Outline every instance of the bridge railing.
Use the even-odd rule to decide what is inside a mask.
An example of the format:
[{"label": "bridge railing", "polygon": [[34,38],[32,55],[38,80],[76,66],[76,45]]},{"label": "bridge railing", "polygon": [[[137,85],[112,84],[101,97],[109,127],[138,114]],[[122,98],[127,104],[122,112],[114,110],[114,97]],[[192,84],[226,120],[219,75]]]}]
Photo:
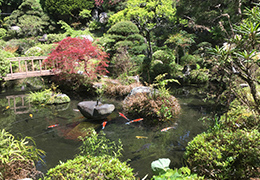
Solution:
[{"label": "bridge railing", "polygon": [[45,66],[43,66],[43,60],[47,58],[49,56],[32,56],[30,57],[23,57],[7,58],[10,62],[10,67],[9,73],[5,76],[7,77],[3,77],[4,80],[8,80],[19,79],[28,77],[43,76],[50,75],[54,75],[54,72],[53,72]]},{"label": "bridge railing", "polygon": [[[31,71],[38,71],[47,70],[47,68],[45,65],[43,68],[42,63],[42,61],[48,57],[46,56],[33,56],[29,57],[22,57],[8,58],[10,61],[10,74],[17,73],[26,72],[26,74]],[[18,69],[17,67],[18,65]]]}]

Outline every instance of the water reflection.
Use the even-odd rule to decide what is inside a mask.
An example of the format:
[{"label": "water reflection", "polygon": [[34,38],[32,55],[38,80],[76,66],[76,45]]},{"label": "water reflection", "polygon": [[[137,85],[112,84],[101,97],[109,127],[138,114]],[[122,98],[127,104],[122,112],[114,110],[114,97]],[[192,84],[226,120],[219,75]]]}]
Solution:
[{"label": "water reflection", "polygon": [[[124,146],[122,161],[127,161],[136,173],[137,171],[139,177],[143,177],[148,173],[148,177],[152,177],[151,165],[152,161],[162,158],[171,158],[171,168],[178,168],[184,165],[183,159],[183,155],[188,142],[192,140],[197,134],[203,132],[205,129],[199,119],[210,112],[210,106],[203,102],[201,97],[184,94],[180,94],[176,96],[179,100],[181,105],[182,111],[177,121],[178,125],[174,124],[176,122],[168,123],[154,127],[146,128],[143,122],[138,122],[125,125],[128,121],[119,115],[117,109],[115,110],[117,115],[109,120],[104,130],[108,138],[117,142],[121,139]],[[78,148],[81,143],[75,139],[80,135],[84,135],[82,130],[87,127],[92,127],[100,131],[102,122],[89,122],[82,116],[80,112],[76,111],[79,100],[73,100],[69,103],[59,106],[37,106],[29,105],[24,113],[16,113],[15,108],[6,109],[6,106],[10,106],[7,96],[0,95],[0,106],[2,110],[0,112],[0,125],[14,135],[22,134],[24,136],[30,136],[34,138],[38,148],[42,149],[46,152],[46,156],[42,157],[47,165],[37,163],[37,169],[46,172],[50,168],[58,164],[60,160],[64,162],[68,159],[73,158],[78,152]],[[161,129],[174,125],[176,127],[161,133]],[[24,100],[15,100],[15,102],[23,106]],[[60,125],[50,129],[48,126],[58,124]],[[148,138],[138,138],[135,136],[142,136]],[[33,115],[31,118],[29,114]]]}]

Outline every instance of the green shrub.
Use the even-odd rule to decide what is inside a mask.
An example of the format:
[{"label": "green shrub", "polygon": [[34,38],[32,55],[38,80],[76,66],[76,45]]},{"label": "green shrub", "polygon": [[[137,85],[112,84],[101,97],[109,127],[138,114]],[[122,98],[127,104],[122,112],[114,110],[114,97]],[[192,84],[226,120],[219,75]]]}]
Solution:
[{"label": "green shrub", "polygon": [[181,59],[180,64],[183,65],[192,64],[196,64],[196,60],[197,61],[195,56],[189,54],[185,54],[185,55],[181,57]]},{"label": "green shrub", "polygon": [[6,22],[7,25],[10,26],[15,25],[20,27],[21,29],[17,33],[18,36],[22,37],[26,37],[37,36],[45,30],[47,30],[49,25],[49,17],[44,13],[42,8],[38,0],[24,0],[16,10],[12,11],[12,13],[8,18]]},{"label": "green shrub", "polygon": [[9,47],[16,48],[14,47],[18,48],[17,51],[17,53],[22,54],[26,53],[24,52],[26,51],[30,48],[35,46],[39,43],[37,39],[34,37],[30,38],[18,39],[12,39],[6,42],[6,46]]},{"label": "green shrub", "polygon": [[222,130],[220,129],[215,131],[207,132],[197,135],[192,141],[188,143],[186,150],[185,157],[189,165],[192,170],[200,175],[205,175],[205,177],[212,179],[248,179],[251,177],[259,177],[259,173],[258,169],[260,166],[260,134],[258,130],[247,131],[246,129],[242,130],[237,130],[233,132],[226,130]]},{"label": "green shrub", "polygon": [[39,44],[39,45],[29,48],[26,52],[25,50],[25,55],[28,56],[47,56],[50,52],[51,54],[51,50],[54,49],[54,45],[52,44]]},{"label": "green shrub", "polygon": [[116,158],[121,155],[122,148],[122,144],[120,139],[118,145],[114,142],[106,138],[104,133],[99,134],[98,135],[94,129],[89,129],[85,131],[87,132],[88,136],[78,138],[83,142],[80,148],[80,154],[73,159],[59,165],[54,168],[50,169],[47,174],[47,179],[101,179],[99,180],[108,179],[119,179],[117,180],[126,179],[135,179],[131,168],[125,162],[121,162]]},{"label": "green shrub", "polygon": [[238,129],[246,129],[251,130],[256,129],[260,130],[259,118],[255,115],[253,111],[252,111],[246,106],[241,105],[238,100],[234,100],[231,104],[230,106],[230,110],[228,112],[221,116],[220,121],[222,128],[228,129],[232,131],[236,131]]},{"label": "green shrub", "polygon": [[70,98],[68,96],[64,96],[61,94],[57,92],[52,91],[51,87],[50,89],[46,89],[42,91],[36,92],[31,92],[29,95],[29,101],[35,104],[60,104],[70,102]]},{"label": "green shrub", "polygon": [[188,79],[189,83],[201,84],[206,83],[209,81],[209,72],[208,70],[200,69],[194,69],[196,70],[192,70],[188,76]]},{"label": "green shrub", "polygon": [[[20,139],[15,139],[15,137],[11,134],[3,129],[2,129],[0,133],[0,179],[18,179],[16,178],[12,178],[19,174],[28,175],[24,173],[26,172],[22,172],[22,169],[28,169],[27,173],[29,173],[35,171],[35,167],[34,162],[35,161],[41,160],[39,155],[44,155],[44,151],[37,149],[35,143],[32,138],[28,137],[27,137]],[[20,168],[15,168],[15,167],[19,167]]]},{"label": "green shrub", "polygon": [[89,156],[77,156],[77,157],[64,163],[62,163],[54,168],[53,168],[48,171],[45,179],[47,180],[54,179],[74,179],[81,180],[90,179],[103,180],[107,179],[120,180],[125,179],[130,180],[135,178],[133,175],[132,169],[125,163],[120,162],[117,158],[113,157],[105,156],[95,156],[97,157]]},{"label": "green shrub", "polygon": [[167,51],[162,50],[158,50],[154,52],[153,55],[153,60],[159,60],[163,62],[163,63],[170,64],[171,62],[175,62],[175,56],[172,54],[167,52]]},{"label": "green shrub", "polygon": [[7,76],[5,75],[9,73],[10,65],[10,61],[5,58],[8,58],[15,57],[15,55],[13,53],[3,50],[0,49],[0,79],[1,81],[1,77]]},{"label": "green shrub", "polygon": [[135,24],[130,21],[123,21],[119,22],[114,25],[109,29],[107,33],[110,34],[116,34],[124,36],[129,36],[127,35],[135,34],[139,33],[139,29],[138,28]]},{"label": "green shrub", "polygon": [[47,35],[47,39],[46,43],[49,44],[62,41],[62,40],[66,38],[66,34],[49,34]]},{"label": "green shrub", "polygon": [[7,32],[7,30],[3,28],[0,28],[0,39],[2,39],[6,36]]},{"label": "green shrub", "polygon": [[[155,86],[159,89],[158,90],[151,88],[152,93],[137,93],[126,98],[123,105],[124,110],[128,113],[137,115],[139,117],[147,117],[145,118],[149,120],[145,120],[144,122],[153,123],[158,123],[158,121],[167,121],[174,120],[176,116],[180,113],[181,108],[179,103],[177,99],[169,93],[169,89],[166,89],[167,84],[170,82],[177,82],[178,84],[178,81],[174,79],[167,79],[163,80],[163,78],[168,74],[164,74],[156,77],[156,83],[151,85],[152,87]],[[151,119],[155,121],[150,121]]]}]

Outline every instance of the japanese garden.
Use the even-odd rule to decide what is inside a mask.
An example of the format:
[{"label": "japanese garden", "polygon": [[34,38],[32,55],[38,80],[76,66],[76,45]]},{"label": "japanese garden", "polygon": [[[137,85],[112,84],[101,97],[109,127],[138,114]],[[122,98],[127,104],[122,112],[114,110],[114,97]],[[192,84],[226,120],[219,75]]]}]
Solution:
[{"label": "japanese garden", "polygon": [[196,0],[25,0],[0,0],[0,179],[96,179],[122,179],[151,180],[204,179],[230,180],[245,179],[256,180],[260,178],[260,85],[260,2],[256,0],[218,0],[214,1]]}]

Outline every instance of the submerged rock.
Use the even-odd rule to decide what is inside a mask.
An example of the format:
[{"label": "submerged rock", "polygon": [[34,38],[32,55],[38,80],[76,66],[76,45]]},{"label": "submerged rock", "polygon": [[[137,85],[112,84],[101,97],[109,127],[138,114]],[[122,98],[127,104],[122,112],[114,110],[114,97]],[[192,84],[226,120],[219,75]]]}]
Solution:
[{"label": "submerged rock", "polygon": [[114,111],[115,107],[113,104],[102,104],[101,102],[93,101],[85,101],[78,103],[77,107],[84,117],[91,119],[103,119],[107,117],[109,115]]},{"label": "submerged rock", "polygon": [[55,94],[49,98],[47,102],[47,104],[61,104],[70,102],[70,98],[65,94]]}]

